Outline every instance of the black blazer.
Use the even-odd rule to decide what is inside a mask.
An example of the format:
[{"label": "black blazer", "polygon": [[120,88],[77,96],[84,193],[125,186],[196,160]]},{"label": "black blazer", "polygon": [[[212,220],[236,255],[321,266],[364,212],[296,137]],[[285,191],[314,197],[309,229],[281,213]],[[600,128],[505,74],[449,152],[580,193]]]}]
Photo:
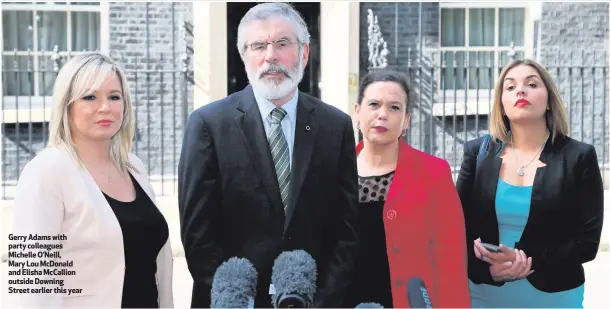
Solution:
[{"label": "black blazer", "polygon": [[211,286],[214,273],[221,263],[234,256],[247,258],[259,272],[255,307],[271,307],[269,288],[273,263],[281,252],[302,249],[312,255],[318,266],[318,287],[314,306],[319,307],[339,307],[356,255],[357,237],[354,227],[357,219],[358,183],[354,134],[350,117],[338,109],[304,93],[299,93],[292,168],[291,173],[292,197],[285,216],[274,168],[260,113],[250,85],[241,91],[192,111],[187,123],[178,170],[178,189],[181,236],[189,269],[194,280],[192,307],[209,307]]},{"label": "black blazer", "polygon": [[[604,193],[602,179],[594,147],[565,136],[558,136],[554,142],[548,141],[539,158],[547,166],[538,168],[534,180],[529,217],[521,239],[516,244],[503,244],[523,250],[527,256],[532,257],[532,269],[536,271],[526,278],[535,288],[547,292],[556,292],[574,288],[584,283],[585,278],[582,264],[594,259],[597,255],[603,224]],[[474,256],[473,244],[475,239],[481,236],[481,241],[499,245],[499,231],[495,208],[495,196],[502,159],[496,155],[501,149],[501,143],[491,140],[488,154],[484,157],[476,171],[477,154],[483,137],[466,143],[464,157],[457,181],[457,187],[464,211],[466,227],[468,255],[468,276],[476,284],[484,283],[502,287],[502,282],[494,282],[489,271],[489,264]]]}]

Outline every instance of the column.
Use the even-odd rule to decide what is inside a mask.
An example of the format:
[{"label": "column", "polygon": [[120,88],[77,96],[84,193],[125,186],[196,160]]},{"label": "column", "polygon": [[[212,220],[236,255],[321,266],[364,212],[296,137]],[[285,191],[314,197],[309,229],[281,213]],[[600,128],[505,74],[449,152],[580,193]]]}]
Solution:
[{"label": "column", "polygon": [[193,13],[194,37],[193,41],[194,55],[193,61],[195,85],[194,88],[194,110],[202,106],[227,96],[227,4],[220,2],[205,2],[195,1],[193,4]]},{"label": "column", "polygon": [[[321,24],[320,28],[321,44],[321,97],[324,102],[334,106],[352,116],[357,97],[359,74],[359,2],[321,2]],[[355,139],[357,138],[355,128]]]}]

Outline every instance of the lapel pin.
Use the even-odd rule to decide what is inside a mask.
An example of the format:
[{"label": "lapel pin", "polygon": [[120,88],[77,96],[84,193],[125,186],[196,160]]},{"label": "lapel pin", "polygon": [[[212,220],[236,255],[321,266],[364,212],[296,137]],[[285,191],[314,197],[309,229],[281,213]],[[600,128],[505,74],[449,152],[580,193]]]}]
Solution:
[{"label": "lapel pin", "polygon": [[310,131],[310,126],[306,125],[305,129],[307,130],[305,131]]},{"label": "lapel pin", "polygon": [[395,210],[389,210],[387,213],[387,217],[391,220],[395,218],[396,218],[397,214]]},{"label": "lapel pin", "polygon": [[395,287],[402,287],[404,284],[405,283],[403,279],[397,279],[399,280],[395,280]]},{"label": "lapel pin", "polygon": [[401,252],[401,248],[397,246],[392,246],[392,253],[395,254],[400,254]]}]

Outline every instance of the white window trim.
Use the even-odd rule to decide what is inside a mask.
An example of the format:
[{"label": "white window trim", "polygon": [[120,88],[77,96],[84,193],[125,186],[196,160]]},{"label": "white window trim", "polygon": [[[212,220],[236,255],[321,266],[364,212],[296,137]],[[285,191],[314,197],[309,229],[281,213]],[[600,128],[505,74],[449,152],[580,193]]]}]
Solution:
[{"label": "white window trim", "polygon": [[[52,96],[11,96],[5,97],[0,87],[0,98],[4,101],[4,106],[15,106],[19,101],[19,108],[10,108],[0,111],[0,122],[5,123],[9,123],[46,122],[50,121]],[[16,11],[46,11],[71,12],[100,12],[100,52],[106,54],[109,52],[109,2],[101,2],[100,5],[80,5],[46,4],[10,4],[0,3],[0,12],[5,10]],[[44,52],[37,51],[35,52],[19,51],[15,54],[23,56],[41,56]],[[74,55],[82,53],[81,51],[61,51],[59,55]],[[67,31],[70,31],[71,14],[67,14]],[[71,36],[67,36],[67,43],[68,49],[71,49]],[[39,89],[39,75],[35,79],[35,89]],[[15,53],[11,51],[3,51],[1,55],[14,55]],[[34,57],[33,67],[38,67],[38,57]],[[0,33],[3,33],[2,22],[2,14],[0,14]],[[36,19],[34,19],[33,31],[37,32]],[[0,50],[4,50],[3,45],[3,40],[0,40]],[[45,51],[43,55],[50,55],[53,51]],[[37,40],[34,40],[34,49],[37,50]],[[29,105],[31,101],[34,107],[30,110]],[[3,76],[0,76],[0,85],[1,87]],[[2,69],[2,64],[0,60],[0,72]],[[44,101],[46,106],[42,107]]]},{"label": "white window trim", "polygon": [[[49,122],[50,120],[52,101],[52,96],[31,95],[33,96],[2,96],[4,108],[0,117],[0,122],[7,123]],[[73,55],[83,54],[83,52],[58,52],[59,55],[64,56],[68,54]],[[34,56],[41,56],[43,52],[30,52],[29,55]],[[28,52],[17,52],[17,55],[28,55]],[[5,52],[4,55],[13,55],[15,52]],[[53,52],[46,51],[44,54],[48,55]],[[38,85],[38,81],[34,84]],[[0,92],[0,96],[4,94]],[[30,102],[32,106],[30,109]]]},{"label": "white window trim", "polygon": [[75,12],[101,12],[100,5],[81,5],[47,4],[16,4],[11,3],[7,4],[3,4],[2,8],[3,10],[18,11],[47,11],[68,12],[66,11]]},{"label": "white window trim", "polygon": [[[445,116],[454,115],[454,105],[456,105],[456,113],[464,116],[466,108],[466,115],[481,115],[488,114],[490,103],[494,94],[494,88],[490,91],[486,88],[479,88],[481,89],[456,90],[456,97],[454,88],[445,90],[445,102],[437,102],[433,104],[433,112],[434,116],[443,116],[445,111]],[[513,48],[517,52],[524,52],[524,58],[532,58],[534,42],[533,38],[534,30],[534,21],[531,15],[531,11],[538,5],[540,7],[540,3],[509,2],[483,3],[447,2],[440,2],[439,11],[439,16],[441,16],[441,9],[448,8],[463,8],[467,9],[478,8],[525,8],[524,41],[524,45]],[[495,55],[495,64],[499,63],[498,52],[510,50],[507,46],[500,47],[498,42],[499,24],[499,10],[495,10],[495,47],[439,47],[439,52],[456,51],[480,51],[497,52]],[[469,15],[469,10],[467,10],[465,16],[466,29],[468,31]],[[444,95],[444,90],[437,88],[437,96],[442,99]],[[436,80],[441,81],[441,69],[436,74]],[[465,45],[469,40],[469,34],[466,30],[465,38]],[[498,73],[495,72],[494,76],[493,85],[494,87]],[[441,18],[439,18],[439,28],[441,32]]]},{"label": "white window trim", "polygon": [[538,2],[440,2],[440,8],[519,8],[530,7]]},{"label": "white window trim", "polygon": [[[49,122],[51,117],[52,103],[52,96],[9,96],[2,98],[4,102],[5,108],[0,122],[9,124],[10,123]],[[19,105],[17,109],[16,106],[17,101]],[[11,108],[6,108],[6,106],[13,107]],[[30,104],[31,103],[32,107],[30,110]]]},{"label": "white window trim", "polygon": [[109,12],[109,2],[101,2],[99,7],[100,9],[100,52],[106,55],[110,54],[109,53],[110,35]]}]

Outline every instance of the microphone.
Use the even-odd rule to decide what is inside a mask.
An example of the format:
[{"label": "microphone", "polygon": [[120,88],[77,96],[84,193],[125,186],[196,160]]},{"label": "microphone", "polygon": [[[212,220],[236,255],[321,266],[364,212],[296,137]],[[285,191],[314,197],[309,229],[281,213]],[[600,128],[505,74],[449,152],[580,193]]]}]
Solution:
[{"label": "microphone", "polygon": [[253,265],[245,258],[232,257],[219,266],[214,274],[211,291],[211,308],[253,308],[257,282],[257,272]]},{"label": "microphone", "polygon": [[272,270],[272,283],[276,292],[272,296],[272,305],[276,308],[309,308],[313,305],[314,295],[316,291],[317,269],[316,263],[312,257],[304,250],[295,250],[281,253],[275,261]]},{"label": "microphone", "polygon": [[384,308],[381,304],[373,302],[369,302],[367,303],[361,303],[354,308]]},{"label": "microphone", "polygon": [[408,301],[410,308],[433,308],[428,291],[422,279],[416,277],[409,280],[407,285]]}]

